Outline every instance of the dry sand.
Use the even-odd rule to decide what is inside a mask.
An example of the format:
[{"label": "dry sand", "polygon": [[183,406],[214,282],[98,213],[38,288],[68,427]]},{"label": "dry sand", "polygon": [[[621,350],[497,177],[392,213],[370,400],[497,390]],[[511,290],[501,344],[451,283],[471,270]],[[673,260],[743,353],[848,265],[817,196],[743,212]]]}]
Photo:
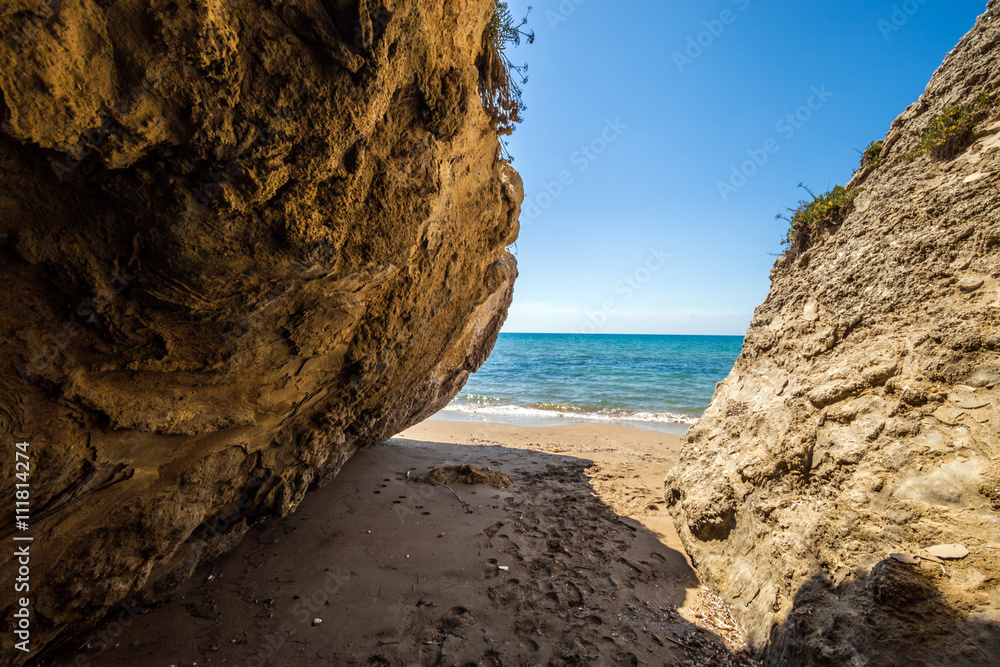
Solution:
[{"label": "dry sand", "polygon": [[[384,445],[356,453],[332,483],[309,494],[295,514],[254,527],[239,546],[199,572],[162,605],[134,616],[118,614],[98,628],[100,633],[65,644],[59,656],[42,664],[65,664],[120,665],[511,665],[751,665],[725,606],[699,585],[662,503],[662,480],[678,455],[679,436],[589,423],[547,428],[431,421],[409,429]],[[414,477],[443,466],[465,464],[504,473],[513,481],[510,487],[421,484]]]}]

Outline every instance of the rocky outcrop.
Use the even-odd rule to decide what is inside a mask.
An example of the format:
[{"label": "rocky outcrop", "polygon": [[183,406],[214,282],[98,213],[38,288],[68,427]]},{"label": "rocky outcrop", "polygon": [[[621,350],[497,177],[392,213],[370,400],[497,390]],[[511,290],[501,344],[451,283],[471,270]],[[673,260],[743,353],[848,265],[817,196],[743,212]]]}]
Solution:
[{"label": "rocky outcrop", "polygon": [[[686,437],[680,464],[665,481],[678,531],[702,577],[728,600],[750,641],[774,665],[993,665],[1000,652],[1000,232],[1000,123],[996,117],[979,125],[972,145],[950,160],[914,155],[931,120],[949,106],[1000,92],[1000,2],[993,0],[974,28],[948,56],[921,98],[895,121],[885,139],[879,162],[857,173],[851,185],[863,189],[847,216],[774,264],[770,294],[756,312],[735,369],[718,387],[710,408]],[[956,542],[971,552],[959,560],[941,559],[931,547]]]},{"label": "rocky outcrop", "polygon": [[[360,0],[170,1],[18,0],[0,8],[0,173],[5,186],[0,196],[0,330],[0,418],[5,472],[13,469],[15,441],[30,442],[31,646],[34,650],[65,628],[94,619],[123,601],[153,596],[240,540],[250,521],[293,511],[307,490],[330,479],[357,448],[377,443],[444,406],[489,354],[510,302],[517,265],[505,248],[515,240],[522,189],[517,175],[498,155],[497,136],[479,101],[477,63],[491,0]],[[12,472],[0,479],[0,498],[14,497]],[[4,661],[15,654],[7,631],[0,646]],[[15,600],[4,594],[2,616],[11,619]],[[3,549],[4,571],[14,567],[10,549]]]}]

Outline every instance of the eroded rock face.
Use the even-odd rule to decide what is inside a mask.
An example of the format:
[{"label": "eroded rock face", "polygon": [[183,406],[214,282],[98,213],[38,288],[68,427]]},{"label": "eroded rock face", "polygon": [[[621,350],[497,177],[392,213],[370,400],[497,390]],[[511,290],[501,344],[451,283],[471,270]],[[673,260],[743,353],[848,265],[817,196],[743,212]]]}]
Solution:
[{"label": "eroded rock face", "polygon": [[[865,188],[842,223],[821,233],[805,252],[787,255],[774,264],[770,296],[757,310],[735,369],[718,387],[710,408],[686,437],[681,463],[665,481],[675,523],[701,575],[728,600],[751,642],[775,665],[938,665],[993,664],[1000,652],[1000,218],[1000,122],[995,118],[979,126],[974,144],[953,159],[941,162],[926,155],[910,159],[931,119],[956,102],[972,102],[980,93],[1000,94],[1000,3],[994,0],[976,26],[947,57],[922,97],[894,122],[884,142],[880,165],[858,172],[852,184]],[[963,544],[971,553],[958,561],[935,560],[924,550],[938,544]],[[889,556],[894,552],[922,558],[917,566]]]},{"label": "eroded rock face", "polygon": [[[357,448],[375,444],[443,407],[490,352],[510,302],[517,264],[505,248],[515,240],[522,189],[518,175],[498,157],[498,142],[478,99],[476,62],[491,0],[364,1],[326,0],[155,2],[72,0],[20,0],[0,8],[0,87],[2,91],[0,263],[0,423],[5,461],[14,461],[13,442],[29,441],[32,455],[32,648],[144,591],[152,596],[238,541],[254,518],[292,512],[309,488],[329,480]],[[13,498],[13,478],[3,475],[0,497]],[[9,632],[0,645],[4,661],[14,654]],[[11,619],[13,599],[4,594],[2,615]]]}]

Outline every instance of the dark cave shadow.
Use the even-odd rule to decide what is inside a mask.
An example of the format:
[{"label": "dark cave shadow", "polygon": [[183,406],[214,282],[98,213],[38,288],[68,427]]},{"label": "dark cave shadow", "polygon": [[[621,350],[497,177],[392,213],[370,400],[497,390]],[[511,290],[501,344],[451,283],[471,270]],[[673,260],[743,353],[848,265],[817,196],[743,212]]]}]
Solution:
[{"label": "dark cave shadow", "polygon": [[[310,491],[296,512],[281,519],[266,519],[253,526],[239,545],[210,563],[201,565],[193,576],[165,599],[123,619],[118,606],[97,626],[65,635],[29,663],[38,666],[182,664],[269,665],[331,664],[360,665],[460,664],[641,665],[708,664],[734,667],[753,664],[746,654],[730,652],[720,637],[676,614],[688,591],[700,583],[684,554],[665,545],[657,533],[618,513],[600,499],[585,473],[595,462],[584,458],[496,446],[394,441],[356,453],[329,485]],[[453,638],[447,624],[463,622],[444,616],[434,622],[446,629],[438,661],[427,655],[426,645],[411,647],[420,654],[409,656],[402,640],[352,648],[353,657],[321,660],[296,653],[311,630],[287,603],[298,582],[263,582],[255,571],[279,571],[282,562],[295,560],[300,572],[328,571],[332,585],[302,580],[303,591],[293,594],[301,601],[322,588],[328,594],[325,603],[341,600],[348,614],[355,608],[362,612],[372,588],[392,590],[388,578],[357,581],[362,575],[325,567],[340,550],[355,548],[359,517],[352,511],[330,516],[377,493],[406,489],[400,498],[430,489],[438,503],[455,503],[446,489],[415,483],[400,470],[376,469],[366,457],[423,455],[430,446],[449,455],[435,465],[500,462],[495,468],[512,476],[511,504],[499,510],[472,506],[472,498],[503,495],[489,487],[473,497],[471,487],[454,486],[455,495],[470,504],[469,521],[476,522],[478,512],[503,516],[499,524],[478,526],[484,545],[503,538],[504,525],[516,532],[517,516],[527,525],[495,550],[523,582],[507,587],[495,566],[477,562],[475,576],[488,577],[475,604],[489,607],[520,634],[543,630],[552,650],[543,663],[531,648],[545,643],[530,639],[512,653],[485,651],[476,662],[453,662],[443,651]],[[594,590],[555,610],[566,615],[563,624],[553,628],[551,613],[532,618],[531,605],[560,604],[564,589],[548,585],[549,581],[566,582],[565,589]],[[405,522],[417,520],[423,501],[388,500],[376,512],[405,516]],[[431,580],[446,580],[444,572],[462,565],[430,559],[414,551],[422,545],[410,543],[405,546],[419,562],[441,571],[424,573]],[[351,641],[348,636],[307,645],[304,650],[335,654]],[[612,618],[600,595],[619,596],[631,621]],[[583,630],[575,609],[587,609],[599,631]],[[329,516],[323,537],[306,535],[324,512]],[[207,584],[215,579],[233,588],[223,593]],[[379,555],[392,550],[392,539],[378,542]],[[530,492],[534,482],[546,481],[542,495]],[[526,556],[517,551],[524,545],[537,551]],[[326,603],[313,613],[330,615]],[[249,636],[236,633],[242,622],[249,631]],[[532,465],[514,464],[528,456]],[[582,555],[592,547],[592,562]]]}]

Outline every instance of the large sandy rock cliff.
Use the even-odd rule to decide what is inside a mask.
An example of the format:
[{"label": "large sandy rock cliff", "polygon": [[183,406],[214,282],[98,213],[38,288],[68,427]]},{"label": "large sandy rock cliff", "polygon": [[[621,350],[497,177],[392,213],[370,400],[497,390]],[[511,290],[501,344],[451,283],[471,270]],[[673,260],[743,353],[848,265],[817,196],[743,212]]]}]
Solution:
[{"label": "large sandy rock cliff", "polygon": [[[756,312],[734,371],[718,387],[710,408],[686,437],[681,463],[665,481],[675,523],[702,577],[728,600],[748,637],[770,665],[995,665],[1000,659],[1000,442],[1000,123],[996,117],[978,125],[973,144],[952,159],[940,160],[926,154],[912,158],[931,119],[958,102],[971,103],[981,94],[1000,94],[1000,2],[993,0],[974,28],[948,56],[921,98],[893,123],[883,145],[880,164],[863,168],[850,185],[864,189],[844,219],[775,262],[770,294]],[[959,544],[954,554],[930,547]]]},{"label": "large sandy rock cliff", "polygon": [[[172,1],[16,0],[0,7],[0,177],[5,185],[0,195],[0,417],[4,462],[0,498],[13,498],[14,441],[31,443],[31,647],[36,649],[64,629],[92,620],[126,600],[157,594],[240,540],[250,521],[293,511],[309,488],[329,480],[358,447],[373,445],[441,408],[488,356],[509,305],[517,266],[506,248],[515,240],[522,189],[517,174],[498,158],[498,140],[479,101],[477,61],[493,0],[222,0]],[[2,662],[15,655],[6,631],[0,643]],[[11,619],[15,600],[5,593],[0,614]],[[2,550],[4,572],[12,572],[11,548]],[[5,544],[17,527],[3,525]]]}]

